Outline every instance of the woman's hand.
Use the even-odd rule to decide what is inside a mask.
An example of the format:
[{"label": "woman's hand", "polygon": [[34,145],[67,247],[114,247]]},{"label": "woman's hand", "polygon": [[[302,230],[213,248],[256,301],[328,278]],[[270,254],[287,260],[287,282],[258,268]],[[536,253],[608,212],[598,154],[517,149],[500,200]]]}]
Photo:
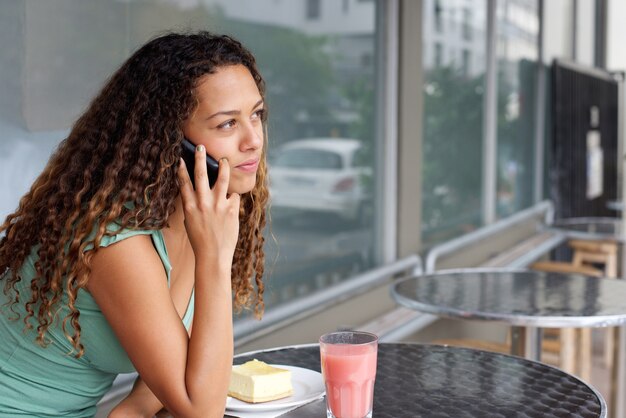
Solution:
[{"label": "woman's hand", "polygon": [[108,418],[153,418],[159,411],[163,410],[163,406],[160,402],[145,384],[139,376],[135,381],[131,390],[127,396],[109,412]]},{"label": "woman's hand", "polygon": [[231,264],[239,233],[239,214],[240,196],[235,193],[227,195],[230,177],[230,167],[227,159],[221,159],[219,163],[219,173],[213,189],[210,188],[205,164],[206,152],[204,146],[200,145],[196,148],[195,161],[195,191],[188,175],[184,161],[181,159],[178,175],[185,219],[185,226],[188,236],[196,257],[203,256],[215,256],[222,267],[226,263]]}]

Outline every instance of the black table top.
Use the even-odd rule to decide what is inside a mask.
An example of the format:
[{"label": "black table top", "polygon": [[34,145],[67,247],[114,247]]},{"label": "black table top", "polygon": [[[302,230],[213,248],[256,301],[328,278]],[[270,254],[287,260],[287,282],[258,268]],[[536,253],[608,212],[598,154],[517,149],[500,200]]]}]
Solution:
[{"label": "black table top", "polygon": [[[575,377],[550,366],[518,357],[463,348],[433,345],[382,343],[379,347],[373,414],[374,418],[427,418],[494,417],[503,418],[606,417],[606,405],[603,399],[594,389]],[[236,356],[234,363],[238,365],[254,358],[270,363],[291,365],[320,371],[319,345],[315,344],[271,350]],[[325,417],[325,400],[319,400],[284,415],[280,418]]]},{"label": "black table top", "polygon": [[555,327],[598,327],[625,324],[626,320],[626,280],[602,279],[575,274],[548,273],[535,271],[484,271],[471,269],[444,272],[402,279],[392,285],[392,295],[397,302],[415,310],[458,319],[470,319],[502,321],[516,326]]}]

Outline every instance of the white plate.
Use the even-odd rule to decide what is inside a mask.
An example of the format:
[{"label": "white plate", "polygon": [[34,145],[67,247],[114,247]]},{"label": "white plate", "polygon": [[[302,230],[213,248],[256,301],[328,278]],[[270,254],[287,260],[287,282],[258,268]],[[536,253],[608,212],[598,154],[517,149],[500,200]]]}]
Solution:
[{"label": "white plate", "polygon": [[272,366],[292,371],[292,377],[293,395],[278,400],[254,404],[241,401],[231,397],[227,397],[226,410],[235,411],[265,411],[292,407],[307,403],[320,397],[325,393],[325,389],[322,375],[315,371],[303,368],[285,365],[270,365]]}]

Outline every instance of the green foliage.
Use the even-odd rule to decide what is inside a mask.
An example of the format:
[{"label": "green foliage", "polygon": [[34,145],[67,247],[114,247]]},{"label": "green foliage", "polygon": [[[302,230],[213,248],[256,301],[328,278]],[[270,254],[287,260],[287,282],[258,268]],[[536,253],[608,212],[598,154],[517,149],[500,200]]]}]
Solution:
[{"label": "green foliage", "polygon": [[[425,232],[437,230],[446,221],[446,227],[463,228],[480,220],[482,166],[483,122],[483,75],[469,79],[462,76],[453,68],[447,67],[434,70],[426,74],[424,90],[424,136],[422,170],[423,176],[423,221]],[[459,232],[451,232],[453,236]]]}]

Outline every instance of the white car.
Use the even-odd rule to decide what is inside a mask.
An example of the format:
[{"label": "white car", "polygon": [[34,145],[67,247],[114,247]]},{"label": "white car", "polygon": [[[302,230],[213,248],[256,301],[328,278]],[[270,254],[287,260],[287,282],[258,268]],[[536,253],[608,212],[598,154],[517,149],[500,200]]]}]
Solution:
[{"label": "white car", "polygon": [[372,214],[370,186],[372,169],[363,165],[363,158],[358,154],[363,151],[362,141],[354,139],[330,138],[309,138],[292,141],[281,146],[271,155],[269,172],[271,208],[275,213],[301,211],[323,212],[337,215],[348,221],[363,222]]}]

